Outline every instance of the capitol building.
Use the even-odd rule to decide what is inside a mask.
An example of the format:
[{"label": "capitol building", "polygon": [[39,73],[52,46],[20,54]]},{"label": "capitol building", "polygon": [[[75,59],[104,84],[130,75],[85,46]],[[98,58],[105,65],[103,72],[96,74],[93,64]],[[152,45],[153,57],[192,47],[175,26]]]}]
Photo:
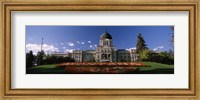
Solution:
[{"label": "capitol building", "polygon": [[76,62],[133,62],[137,60],[138,56],[138,54],[136,54],[136,49],[116,49],[114,45],[113,44],[112,36],[106,31],[100,36],[99,45],[100,46],[97,46],[95,50],[73,50],[73,52],[71,53],[55,53],[51,55],[60,56],[68,56],[74,58]]}]

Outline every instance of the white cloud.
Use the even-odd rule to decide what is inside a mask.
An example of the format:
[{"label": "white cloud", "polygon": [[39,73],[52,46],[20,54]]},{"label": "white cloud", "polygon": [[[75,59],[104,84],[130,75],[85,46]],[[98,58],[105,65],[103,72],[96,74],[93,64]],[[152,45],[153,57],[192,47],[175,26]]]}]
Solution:
[{"label": "white cloud", "polygon": [[70,46],[74,46],[74,43],[70,42],[68,42],[67,45]]},{"label": "white cloud", "polygon": [[127,50],[135,50],[137,48],[135,47],[126,49]]},{"label": "white cloud", "polygon": [[72,53],[74,49],[65,49],[64,53],[65,52],[67,52]]},{"label": "white cloud", "polygon": [[66,49],[66,47],[61,47],[64,49]]},{"label": "white cloud", "polygon": [[94,49],[98,46],[96,45],[90,45],[88,46],[92,49]]},{"label": "white cloud", "polygon": [[[41,51],[41,45],[35,44],[26,44],[26,52],[28,52],[32,50],[33,52],[33,54],[37,54],[38,51]],[[54,45],[43,44],[42,50],[44,50],[44,52],[49,53],[55,52],[59,52],[59,49],[53,46]]]},{"label": "white cloud", "polygon": [[93,48],[93,46],[91,45],[88,46],[91,48]]},{"label": "white cloud", "polygon": [[64,45],[64,43],[60,43],[60,45]]},{"label": "white cloud", "polygon": [[80,44],[80,41],[77,41],[78,44]]},{"label": "white cloud", "polygon": [[155,48],[152,50],[156,51],[160,49],[163,49],[165,47],[163,46],[159,46]]},{"label": "white cloud", "polygon": [[81,44],[85,44],[85,42],[81,42]]},{"label": "white cloud", "polygon": [[86,41],[89,43],[91,43],[91,41]]}]

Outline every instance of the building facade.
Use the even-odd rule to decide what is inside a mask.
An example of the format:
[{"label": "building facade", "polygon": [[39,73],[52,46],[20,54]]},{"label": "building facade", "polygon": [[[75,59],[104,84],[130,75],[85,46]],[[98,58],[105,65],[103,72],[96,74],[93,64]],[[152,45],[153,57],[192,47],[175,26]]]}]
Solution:
[{"label": "building facade", "polygon": [[76,62],[133,62],[137,60],[138,56],[138,54],[136,54],[136,49],[119,49],[117,50],[113,44],[112,36],[106,31],[106,32],[101,35],[100,38],[99,42],[99,46],[96,47],[96,50],[73,50],[73,52],[71,53],[66,54],[62,53],[56,53],[52,55],[61,56],[69,56],[75,59]]}]

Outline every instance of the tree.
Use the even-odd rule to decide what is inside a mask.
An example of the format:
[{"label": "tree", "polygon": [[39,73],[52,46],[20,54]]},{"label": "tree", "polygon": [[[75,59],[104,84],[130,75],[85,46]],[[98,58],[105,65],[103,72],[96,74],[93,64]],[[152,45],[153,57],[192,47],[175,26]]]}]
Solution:
[{"label": "tree", "polygon": [[57,56],[51,55],[53,56],[48,55],[45,60],[45,64],[57,64],[65,62],[75,62],[75,60],[74,59],[70,57]]},{"label": "tree", "polygon": [[32,67],[34,66],[35,60],[35,56],[34,56],[32,51],[28,51],[30,52],[26,53],[26,66],[27,68]]},{"label": "tree", "polygon": [[143,51],[139,53],[140,59],[139,57],[140,61],[154,61],[152,62],[156,61],[157,58],[156,53],[155,53],[152,51],[148,49],[147,49],[143,50]]},{"label": "tree", "polygon": [[158,60],[159,63],[168,64],[174,64],[174,59],[173,55],[171,51],[167,52],[168,51],[162,51],[164,52],[160,52],[159,55],[159,62]]},{"label": "tree", "polygon": [[56,63],[57,59],[57,56],[52,55],[51,57],[49,54],[45,60],[45,64],[56,64],[57,62]]},{"label": "tree", "polygon": [[174,47],[174,26],[170,26],[170,28],[172,32],[171,31],[171,35],[170,38],[171,36],[170,42],[172,46],[173,49]]},{"label": "tree", "polygon": [[164,52],[160,52],[159,54],[160,60],[159,58],[160,61],[158,62],[163,63],[165,63],[168,59],[168,54],[165,50]]},{"label": "tree", "polygon": [[168,53],[168,55],[170,59],[174,59],[174,52],[170,49]]},{"label": "tree", "polygon": [[138,54],[140,55],[140,60],[143,61],[147,61],[149,59],[148,55],[149,57],[150,50],[146,50],[148,49],[144,50]]},{"label": "tree", "polygon": [[93,55],[88,55],[87,58],[86,62],[95,62],[95,59]]},{"label": "tree", "polygon": [[145,41],[141,34],[139,33],[137,37],[136,51],[136,53],[139,53],[146,49],[148,49]]},{"label": "tree", "polygon": [[150,49],[147,49],[143,50],[143,51],[139,53],[140,59],[138,60],[143,61],[147,61],[160,63],[167,64],[174,64],[174,59],[173,52],[170,50],[169,52],[165,51],[158,53],[157,53],[153,51],[148,50]]},{"label": "tree", "polygon": [[45,64],[44,63],[44,56],[45,54],[43,50],[42,51],[37,53],[37,57],[36,62],[37,66]]},{"label": "tree", "polygon": [[64,57],[66,63],[67,62],[75,62],[75,59],[70,57]]}]

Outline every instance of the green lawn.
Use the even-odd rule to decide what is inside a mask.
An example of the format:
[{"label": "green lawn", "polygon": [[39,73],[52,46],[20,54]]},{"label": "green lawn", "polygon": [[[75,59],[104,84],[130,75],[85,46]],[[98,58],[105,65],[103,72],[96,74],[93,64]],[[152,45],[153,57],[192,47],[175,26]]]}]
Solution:
[{"label": "green lawn", "polygon": [[61,68],[57,68],[55,64],[51,64],[53,65],[45,65],[37,66],[30,68],[29,67],[26,71],[27,74],[64,74],[65,73],[64,68],[65,67]]},{"label": "green lawn", "polygon": [[[144,63],[146,65],[150,65],[150,67],[138,67],[138,69],[132,73],[128,73],[131,74],[173,74],[174,72],[174,65],[170,65],[157,63],[153,62],[141,62]],[[64,66],[63,68],[57,68],[55,64],[51,64],[53,65],[43,65],[30,68],[29,67],[26,71],[27,74],[66,74],[64,70]]]},{"label": "green lawn", "polygon": [[134,73],[138,73],[139,75],[139,73],[144,74],[174,74],[174,65],[170,65],[164,64],[153,62],[141,62],[144,63],[146,65],[150,65],[150,67],[139,67],[137,71]]}]

